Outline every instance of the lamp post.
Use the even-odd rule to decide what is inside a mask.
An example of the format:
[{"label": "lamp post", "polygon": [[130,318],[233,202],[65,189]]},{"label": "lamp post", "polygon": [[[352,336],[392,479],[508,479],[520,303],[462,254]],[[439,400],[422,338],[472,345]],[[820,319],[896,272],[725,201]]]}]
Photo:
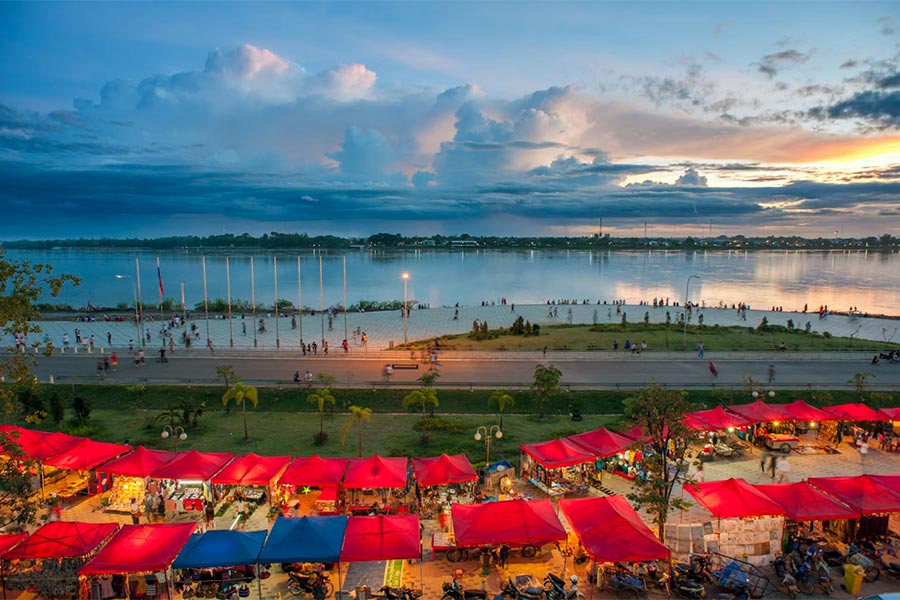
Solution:
[{"label": "lamp post", "polygon": [[118,279],[126,279],[130,280],[133,292],[134,307],[135,315],[135,325],[137,334],[140,342],[142,337],[140,329],[140,322],[138,310],[137,294],[134,280],[131,276],[127,275],[118,274],[114,276]]},{"label": "lamp post", "polygon": [[408,287],[409,273],[404,272],[401,276],[403,280],[404,286],[403,319],[404,317],[404,344],[408,344],[408,308],[407,291]]},{"label": "lamp post", "polygon": [[496,437],[497,440],[502,439],[503,435],[502,431],[499,425],[493,425],[489,426],[481,426],[477,428],[474,437],[475,441],[480,441],[484,439],[486,447],[486,468],[490,463],[490,452],[492,437]]},{"label": "lamp post", "polygon": [[172,438],[173,451],[177,451],[177,441],[179,440],[184,441],[189,437],[183,427],[167,425],[163,429],[160,435],[164,439]]},{"label": "lamp post", "polygon": [[686,349],[686,336],[687,322],[688,318],[687,316],[689,292],[689,285],[691,280],[696,278],[700,281],[701,277],[696,275],[690,275],[687,279],[686,284],[685,293],[684,314],[683,341],[683,349]]}]

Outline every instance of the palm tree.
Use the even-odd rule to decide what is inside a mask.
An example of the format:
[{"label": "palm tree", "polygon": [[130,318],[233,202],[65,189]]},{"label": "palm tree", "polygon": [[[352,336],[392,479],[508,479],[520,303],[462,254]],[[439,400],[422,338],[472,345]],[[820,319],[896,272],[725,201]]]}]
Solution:
[{"label": "palm tree", "polygon": [[320,431],[315,441],[320,444],[324,444],[327,439],[327,435],[324,431],[324,411],[326,404],[333,406],[335,405],[335,398],[331,393],[330,389],[326,387],[310,393],[307,397],[307,402],[317,406],[317,409],[320,414]]},{"label": "palm tree", "polygon": [[426,409],[428,406],[437,407],[439,403],[436,391],[431,388],[427,387],[420,390],[416,390],[406,395],[403,399],[403,406],[408,409],[411,406],[421,406],[422,410],[422,442],[427,444],[428,438],[426,427]]},{"label": "palm tree", "polygon": [[234,400],[235,404],[241,406],[242,410],[245,434],[245,441],[249,441],[249,437],[246,413],[246,403],[249,399],[255,409],[258,403],[258,393],[256,388],[252,386],[246,386],[238,381],[223,395],[222,399],[223,403],[227,408],[229,401]]},{"label": "palm tree", "polygon": [[362,423],[371,421],[372,409],[360,407],[354,405],[349,407],[350,415],[344,423],[341,429],[341,443],[343,445],[351,428],[356,424],[358,439],[358,457],[362,457]]},{"label": "palm tree", "polygon": [[506,392],[501,390],[493,391],[488,399],[488,404],[490,406],[496,403],[500,417],[499,425],[501,430],[503,429],[503,413],[507,404],[511,406],[515,403],[514,398]]}]

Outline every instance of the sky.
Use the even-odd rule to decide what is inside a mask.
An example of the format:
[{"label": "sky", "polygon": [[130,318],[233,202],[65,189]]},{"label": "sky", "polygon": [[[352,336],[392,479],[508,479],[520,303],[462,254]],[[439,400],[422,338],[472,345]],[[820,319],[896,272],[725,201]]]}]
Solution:
[{"label": "sky", "polygon": [[675,235],[800,235],[818,237],[900,234],[900,4],[893,2],[372,2],[279,3],[0,2],[0,221],[0,239],[22,239],[302,232],[350,237],[376,233],[511,235]]}]

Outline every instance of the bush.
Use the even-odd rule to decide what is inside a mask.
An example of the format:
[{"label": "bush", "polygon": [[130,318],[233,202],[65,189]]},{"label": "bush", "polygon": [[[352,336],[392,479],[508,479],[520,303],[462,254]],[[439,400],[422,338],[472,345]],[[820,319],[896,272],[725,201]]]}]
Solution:
[{"label": "bush", "polygon": [[65,412],[64,404],[63,404],[61,396],[54,389],[48,396],[48,400],[50,411],[50,415],[54,423],[58,425],[64,420]]},{"label": "bush", "polygon": [[80,395],[73,398],[73,424],[77,426],[85,425],[90,421],[91,406],[88,399]]},{"label": "bush", "polygon": [[466,429],[465,425],[460,421],[452,419],[443,419],[439,417],[426,417],[424,420],[424,427],[426,431],[442,431],[450,433],[463,433]]}]

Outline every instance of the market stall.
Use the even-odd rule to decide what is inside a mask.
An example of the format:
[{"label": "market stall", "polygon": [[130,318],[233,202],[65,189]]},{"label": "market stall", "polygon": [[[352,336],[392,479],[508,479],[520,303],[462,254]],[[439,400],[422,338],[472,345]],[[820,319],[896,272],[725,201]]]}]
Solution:
[{"label": "market stall", "polygon": [[[23,541],[28,538],[28,533],[5,534],[0,534],[0,561],[3,561],[2,556],[17,546]],[[6,580],[7,569],[5,565],[0,565],[0,586],[3,590],[3,598],[6,600],[8,586]]]},{"label": "market stall", "polygon": [[670,551],[643,522],[640,517],[623,496],[613,496],[581,499],[562,499],[558,504],[589,555],[596,562],[641,562],[669,558]]},{"label": "market stall", "polygon": [[791,483],[756,485],[752,486],[758,491],[781,506],[785,511],[786,516],[793,521],[820,521],[858,518],[860,512],[807,482]]},{"label": "market stall", "polygon": [[808,482],[837,498],[855,510],[860,520],[844,522],[842,529],[832,528],[832,532],[844,541],[883,535],[887,533],[889,526],[888,513],[900,513],[900,494],[867,475],[852,477],[809,478]]},{"label": "market stall", "polygon": [[93,495],[102,489],[98,481],[94,470],[99,466],[128,452],[133,448],[129,445],[101,442],[85,439],[85,440],[66,451],[44,461],[44,466],[53,467],[65,472],[63,477],[55,481],[53,486],[46,486],[45,493],[55,495],[59,501],[64,503],[72,501],[82,495],[86,496]]},{"label": "market stall", "polygon": [[4,430],[19,447],[24,457],[37,463],[37,479],[33,482],[34,489],[40,489],[42,496],[45,492],[45,486],[55,483],[65,477],[66,473],[62,471],[51,472],[50,476],[45,476],[45,469],[44,465],[47,460],[64,453],[88,439],[59,432],[53,433],[26,429],[15,426],[6,426]]},{"label": "market stall", "polygon": [[550,499],[532,501],[518,500],[469,505],[453,504],[452,512],[453,536],[448,540],[449,547],[470,548],[507,544],[512,547],[521,547],[524,556],[534,556],[543,544],[566,539],[567,534],[557,515]]},{"label": "market stall", "polygon": [[179,453],[161,450],[152,450],[139,445],[131,452],[104,464],[97,469],[99,473],[108,475],[111,479],[101,479],[101,486],[105,489],[111,489],[108,497],[104,499],[106,510],[114,512],[130,512],[129,506],[132,498],[140,502],[147,490],[147,479],[153,471],[173,461],[178,457]]},{"label": "market stall", "polygon": [[316,510],[321,514],[336,514],[341,511],[339,489],[350,460],[346,458],[324,458],[314,455],[310,457],[297,457],[286,468],[278,479],[276,488],[277,500],[272,502],[272,506],[290,507],[298,504],[292,500],[298,488],[307,491],[317,487],[320,491],[316,503]]},{"label": "market stall", "polygon": [[699,454],[700,460],[714,460],[717,456],[728,457],[739,456],[743,454],[744,448],[743,442],[738,438],[738,434],[745,437],[752,422],[745,417],[727,411],[720,406],[713,409],[693,412],[685,416],[684,424],[688,427],[704,434],[702,447]]},{"label": "market stall", "polygon": [[259,555],[259,561],[263,563],[280,563],[311,562],[334,563],[340,559],[348,517],[341,515],[337,516],[305,516],[298,518],[278,517]]},{"label": "market stall", "polygon": [[79,574],[86,576],[85,584],[89,589],[98,591],[101,599],[126,597],[133,598],[159,598],[169,600],[174,598],[172,580],[168,573],[170,566],[195,529],[195,523],[166,523],[168,524],[124,525],[97,554],[79,569]]},{"label": "market stall", "polygon": [[78,594],[78,570],[100,545],[104,543],[119,527],[113,523],[91,523],[58,521],[45,524],[25,540],[3,555],[2,559],[11,562],[6,580],[10,589],[20,590],[33,589],[40,597],[74,599]]},{"label": "market stall", "polygon": [[[354,458],[350,460],[343,482],[343,487],[353,491],[348,509],[351,514],[362,515],[377,512],[405,513],[408,509],[406,502],[406,493],[408,470],[408,459],[404,457],[383,457],[376,455],[369,458]],[[389,494],[389,490],[394,490],[394,494]]]},{"label": "market stall", "polygon": [[411,463],[416,485],[416,491],[420,511],[429,514],[437,513],[450,503],[457,502],[471,502],[474,498],[474,482],[477,482],[478,476],[465,454],[451,455],[442,454],[438,457],[412,458]]},{"label": "market stall", "polygon": [[548,495],[559,496],[569,493],[582,493],[586,491],[593,477],[595,455],[565,438],[519,446],[522,452],[521,461],[522,478]]},{"label": "market stall", "polygon": [[167,512],[202,511],[206,500],[216,502],[208,482],[234,458],[234,454],[226,453],[200,452],[195,449],[181,454],[172,461],[154,470],[150,475],[153,479],[174,481],[175,485],[168,488],[165,499]]},{"label": "market stall", "polygon": [[417,515],[380,515],[376,516],[348,516],[341,555],[341,562],[354,562],[402,559],[421,559],[422,555],[419,519]]},{"label": "market stall", "polygon": [[564,438],[593,454],[596,458],[594,468],[591,473],[590,483],[597,486],[601,485],[603,471],[612,466],[611,471],[627,475],[631,475],[626,467],[625,470],[616,468],[618,464],[627,465],[630,458],[631,464],[640,452],[630,448],[636,444],[636,439],[602,428]]},{"label": "market stall", "polygon": [[253,579],[257,579],[257,591],[260,591],[257,569],[259,555],[267,536],[266,530],[248,532],[228,530],[212,530],[202,534],[193,534],[181,550],[172,565],[176,587],[185,593],[208,597],[212,593],[228,595],[230,590],[235,587],[249,597],[249,584]]},{"label": "market stall", "polygon": [[288,456],[263,457],[252,453],[245,456],[238,457],[229,463],[210,479],[212,485],[233,486],[230,494],[221,493],[217,490],[216,496],[231,499],[243,498],[248,504],[248,508],[251,512],[275,496],[272,492],[275,482],[280,474],[291,460]]}]

